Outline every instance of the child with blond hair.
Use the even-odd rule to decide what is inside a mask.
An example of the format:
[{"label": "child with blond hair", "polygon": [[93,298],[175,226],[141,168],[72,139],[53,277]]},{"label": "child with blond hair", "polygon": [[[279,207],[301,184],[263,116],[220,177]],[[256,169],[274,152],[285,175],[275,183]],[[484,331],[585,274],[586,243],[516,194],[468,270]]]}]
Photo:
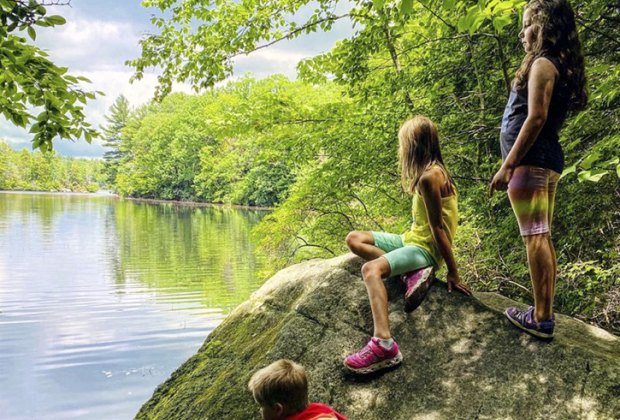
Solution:
[{"label": "child with blond hair", "polygon": [[318,403],[308,403],[308,381],[304,368],[295,362],[285,359],[281,359],[254,373],[248,384],[248,388],[252,393],[255,400],[261,407],[261,415],[263,420],[348,420],[340,414],[327,405]]},{"label": "child with blond hair", "polygon": [[387,292],[383,280],[388,277],[401,275],[406,285],[405,311],[412,311],[421,303],[433,280],[435,270],[445,263],[447,267],[447,283],[449,291],[456,290],[470,296],[471,290],[461,281],[452,249],[452,244],[458,223],[457,194],[456,187],[444,164],[440,149],[438,132],[432,121],[422,116],[417,116],[403,123],[399,132],[399,156],[403,189],[413,196],[412,213],[414,221],[410,230],[401,235],[383,232],[354,231],[349,233],[346,240],[351,251],[368,261],[362,267],[362,275],[368,294],[373,317],[374,329],[373,336],[364,347],[344,360],[345,367],[354,373],[365,374],[400,364],[403,359],[399,347],[392,337],[389,326]]}]

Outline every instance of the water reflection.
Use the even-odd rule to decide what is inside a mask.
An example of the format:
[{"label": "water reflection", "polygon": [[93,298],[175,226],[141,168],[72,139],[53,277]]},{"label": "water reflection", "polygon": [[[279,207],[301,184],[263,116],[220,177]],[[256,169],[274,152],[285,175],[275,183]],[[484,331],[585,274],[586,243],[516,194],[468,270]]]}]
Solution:
[{"label": "water reflection", "polygon": [[238,295],[247,296],[258,286],[254,274],[258,267],[249,238],[249,228],[259,221],[265,212],[256,212],[214,208],[193,208],[170,205],[155,206],[143,203],[123,202],[111,209],[119,244],[119,262],[117,277],[119,281],[135,279],[148,286],[176,293],[200,291],[203,295],[203,305],[229,310],[239,303]]},{"label": "water reflection", "polygon": [[139,407],[171,372],[199,348],[208,332],[220,322],[223,316],[259,286],[261,281],[254,273],[261,265],[254,257],[249,231],[264,213],[225,209],[180,207],[171,205],[152,205],[103,197],[0,193],[0,411],[2,419],[51,418],[132,418]]}]

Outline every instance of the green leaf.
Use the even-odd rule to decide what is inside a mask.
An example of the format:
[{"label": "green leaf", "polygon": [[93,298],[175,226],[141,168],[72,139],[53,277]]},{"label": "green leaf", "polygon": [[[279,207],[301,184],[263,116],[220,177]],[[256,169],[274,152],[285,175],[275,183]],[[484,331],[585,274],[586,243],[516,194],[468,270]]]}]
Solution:
[{"label": "green leaf", "polygon": [[565,169],[561,175],[560,179],[561,179],[568,175],[576,172],[576,165],[573,165]]},{"label": "green leaf", "polygon": [[382,9],[385,3],[385,0],[373,0],[373,7],[376,9]]},{"label": "green leaf", "polygon": [[609,173],[608,171],[600,169],[596,169],[598,170],[584,171],[580,173],[579,172],[578,178],[580,182],[582,182],[587,181],[596,183],[600,181],[603,177]]},{"label": "green leaf", "polygon": [[510,1],[499,1],[495,6],[492,11],[497,14],[498,13],[504,11],[508,11],[514,7],[515,5]]},{"label": "green leaf", "polygon": [[36,123],[32,125],[29,132],[32,133],[37,133],[41,131],[41,128],[39,123]]},{"label": "green leaf", "polygon": [[47,22],[52,25],[63,25],[66,23],[66,19],[63,17],[59,15],[55,15],[45,18],[46,22]]},{"label": "green leaf", "polygon": [[503,15],[493,19],[493,25],[497,32],[501,33],[504,28],[510,24],[512,20],[510,15]]},{"label": "green leaf", "polygon": [[580,167],[587,170],[591,168],[594,163],[600,159],[601,155],[601,154],[597,152],[594,152],[589,155],[581,162]]},{"label": "green leaf", "polygon": [[413,10],[413,0],[402,0],[401,5],[401,13],[405,15],[409,15]]},{"label": "green leaf", "polygon": [[616,172],[618,177],[620,178],[620,166],[619,164],[616,168]]},{"label": "green leaf", "polygon": [[482,24],[486,19],[486,18],[483,13],[479,13],[474,20],[469,29],[470,36],[471,35],[472,35],[479,29]]},{"label": "green leaf", "polygon": [[443,0],[442,7],[446,10],[453,10],[456,5],[457,0]]},{"label": "green leaf", "polygon": [[34,41],[36,40],[36,33],[33,27],[31,26],[30,25],[27,29],[27,32],[31,39]]},{"label": "green leaf", "polygon": [[476,21],[482,13],[478,6],[473,6],[468,9],[467,15],[459,20],[458,27],[459,31],[463,32],[468,31],[472,34],[475,30],[473,28]]}]

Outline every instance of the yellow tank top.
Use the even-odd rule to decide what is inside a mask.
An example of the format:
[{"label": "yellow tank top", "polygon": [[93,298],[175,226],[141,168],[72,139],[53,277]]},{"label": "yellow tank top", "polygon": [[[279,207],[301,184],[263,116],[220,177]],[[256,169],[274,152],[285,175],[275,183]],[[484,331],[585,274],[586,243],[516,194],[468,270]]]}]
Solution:
[{"label": "yellow tank top", "polygon": [[[415,245],[420,247],[427,251],[434,259],[437,268],[441,267],[444,262],[438,247],[433,238],[423,197],[417,191],[413,198],[412,207],[413,223],[410,230],[402,235],[404,245]],[[458,221],[458,216],[457,193],[456,192],[450,196],[442,197],[442,224],[451,245],[456,232]]]}]

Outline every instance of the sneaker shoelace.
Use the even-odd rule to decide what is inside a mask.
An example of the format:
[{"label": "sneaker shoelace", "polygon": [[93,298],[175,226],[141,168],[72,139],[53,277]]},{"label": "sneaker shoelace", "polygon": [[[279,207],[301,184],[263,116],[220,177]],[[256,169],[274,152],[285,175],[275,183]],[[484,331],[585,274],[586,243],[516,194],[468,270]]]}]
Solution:
[{"label": "sneaker shoelace", "polygon": [[526,317],[527,311],[522,311],[516,308],[515,309],[514,318],[523,324],[526,320]]},{"label": "sneaker shoelace", "polygon": [[366,360],[369,358],[375,359],[377,357],[368,343],[364,348],[361,349],[359,353],[358,353],[360,358]]}]

